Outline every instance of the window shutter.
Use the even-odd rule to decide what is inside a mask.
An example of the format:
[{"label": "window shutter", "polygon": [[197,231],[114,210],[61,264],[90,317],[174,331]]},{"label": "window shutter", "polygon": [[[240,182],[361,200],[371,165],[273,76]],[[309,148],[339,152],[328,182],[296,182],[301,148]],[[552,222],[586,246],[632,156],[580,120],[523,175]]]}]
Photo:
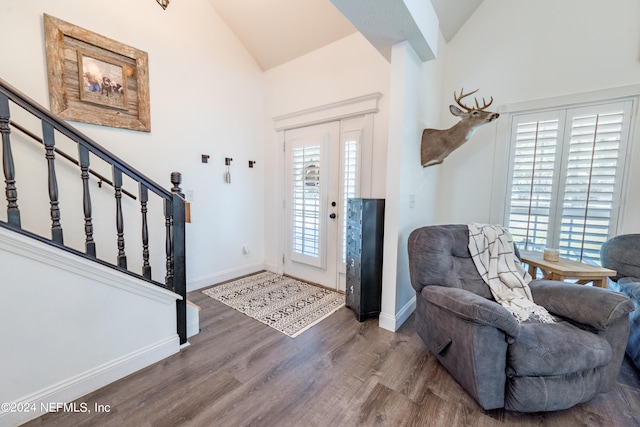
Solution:
[{"label": "window shutter", "polygon": [[308,257],[319,258],[320,252],[320,196],[321,146],[306,146],[292,146],[292,165],[293,181],[292,196],[293,210],[292,249],[293,253]]},{"label": "window shutter", "polygon": [[536,121],[525,121],[516,124],[514,137],[515,141],[511,188],[510,209],[508,213],[509,221],[509,228],[516,243],[521,250],[543,250],[546,244],[554,205],[553,195],[554,183],[556,179],[556,163],[559,127],[559,119],[555,119]]},{"label": "window shutter", "polygon": [[357,196],[357,189],[359,184],[358,179],[357,172],[359,168],[358,162],[359,158],[358,147],[359,132],[353,131],[353,138],[347,138],[344,143],[344,150],[343,154],[344,158],[344,166],[343,199],[342,232],[342,263],[346,262],[346,256],[347,242],[346,244],[348,199],[353,198]]},{"label": "window shutter", "polygon": [[607,240],[610,234],[615,206],[621,165],[620,158],[624,156],[623,145],[625,115],[624,104],[618,104],[615,109],[602,113],[577,110],[570,116],[570,133],[562,209],[562,220],[559,243],[560,254],[564,257],[599,265],[599,253],[601,245]]},{"label": "window shutter", "polygon": [[631,118],[632,101],[597,104],[578,108],[514,115],[512,123],[512,157],[507,211],[508,225],[518,249],[540,251],[547,247],[558,248],[561,256],[596,265],[600,264],[600,247],[615,231],[620,196],[624,162]]}]

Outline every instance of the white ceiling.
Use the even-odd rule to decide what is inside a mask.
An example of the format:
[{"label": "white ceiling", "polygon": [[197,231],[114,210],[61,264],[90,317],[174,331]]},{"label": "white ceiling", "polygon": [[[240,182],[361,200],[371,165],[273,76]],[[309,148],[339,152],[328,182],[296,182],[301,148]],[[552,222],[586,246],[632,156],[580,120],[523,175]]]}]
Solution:
[{"label": "white ceiling", "polygon": [[[263,70],[267,70],[332,43],[357,31],[355,27],[347,20],[329,0],[209,0],[218,13],[249,51]],[[440,29],[448,42],[483,0],[430,0],[440,20]]]},{"label": "white ceiling", "polygon": [[440,29],[446,41],[449,42],[472,14],[473,14],[483,0],[430,0],[440,21]]}]

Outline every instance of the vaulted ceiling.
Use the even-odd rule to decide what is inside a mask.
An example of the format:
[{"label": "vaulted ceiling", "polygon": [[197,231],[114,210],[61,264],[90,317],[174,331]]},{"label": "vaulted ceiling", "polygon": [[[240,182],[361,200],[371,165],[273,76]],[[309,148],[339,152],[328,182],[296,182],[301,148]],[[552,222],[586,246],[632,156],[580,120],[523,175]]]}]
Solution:
[{"label": "vaulted ceiling", "polygon": [[[338,10],[330,0],[209,0],[218,13],[253,56],[263,70],[267,70],[332,43],[357,31],[355,27]],[[450,40],[483,0],[430,0],[440,20],[440,28],[446,41]],[[390,2],[403,0],[389,0]]]}]

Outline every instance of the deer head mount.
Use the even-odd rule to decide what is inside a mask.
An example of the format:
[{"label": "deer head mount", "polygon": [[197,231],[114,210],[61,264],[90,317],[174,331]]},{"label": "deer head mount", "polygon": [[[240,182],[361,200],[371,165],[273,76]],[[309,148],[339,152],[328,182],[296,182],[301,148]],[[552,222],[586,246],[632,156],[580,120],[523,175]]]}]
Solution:
[{"label": "deer head mount", "polygon": [[459,122],[451,128],[443,130],[433,129],[424,129],[422,136],[421,147],[421,163],[423,167],[426,167],[439,164],[452,152],[466,142],[473,134],[478,127],[491,122],[499,117],[500,114],[484,110],[490,106],[494,100],[492,96],[488,104],[483,97],[483,107],[479,105],[478,101],[475,97],[475,107],[469,107],[461,103],[462,99],[477,92],[477,90],[465,94],[463,89],[462,89],[459,97],[454,91],[454,98],[456,102],[461,109],[453,105],[449,107],[450,111],[453,115],[462,118]]}]

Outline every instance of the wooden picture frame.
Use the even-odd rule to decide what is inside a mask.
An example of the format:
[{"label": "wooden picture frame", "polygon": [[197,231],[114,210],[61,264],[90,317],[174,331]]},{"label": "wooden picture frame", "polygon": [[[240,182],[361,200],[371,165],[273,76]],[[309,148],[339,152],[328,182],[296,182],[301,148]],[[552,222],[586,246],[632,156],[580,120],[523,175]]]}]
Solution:
[{"label": "wooden picture frame", "polygon": [[148,69],[148,53],[74,25],[44,13],[45,42],[50,103],[50,110],[62,119],[147,132],[151,132]]}]

